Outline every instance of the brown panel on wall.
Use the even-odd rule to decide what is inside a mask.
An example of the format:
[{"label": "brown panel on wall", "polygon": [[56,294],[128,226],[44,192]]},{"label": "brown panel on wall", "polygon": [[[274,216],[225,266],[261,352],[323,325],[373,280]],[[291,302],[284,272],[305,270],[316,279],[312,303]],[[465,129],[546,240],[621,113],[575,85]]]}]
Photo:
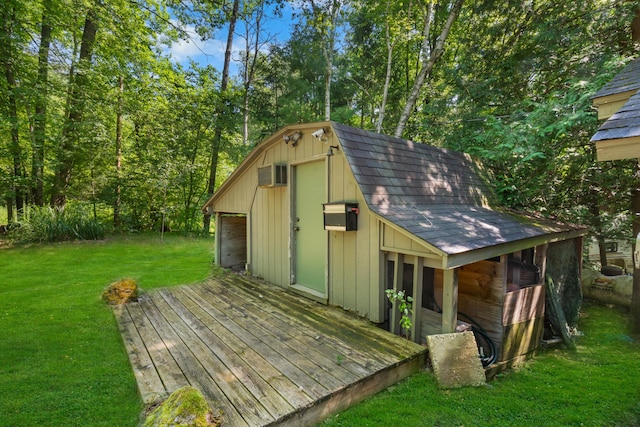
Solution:
[{"label": "brown panel on wall", "polygon": [[[482,326],[499,348],[502,343],[503,332],[502,319],[502,308],[504,264],[500,262],[486,261],[482,261],[462,266],[458,270],[458,284],[459,288],[458,301],[458,312],[465,314],[459,316],[459,320],[468,321],[463,315],[469,316]],[[435,269],[435,295],[439,305],[442,300],[442,270]]]},{"label": "brown panel on wall", "polygon": [[512,292],[507,293],[504,298],[502,324],[506,326],[539,317],[544,315],[545,301],[544,285],[536,285]]},{"label": "brown panel on wall", "polygon": [[499,360],[506,361],[519,356],[526,355],[537,348],[541,339],[544,327],[544,316],[506,326],[505,330],[502,354],[502,358]]},{"label": "brown panel on wall", "polygon": [[220,263],[221,267],[236,269],[243,269],[247,261],[247,228],[246,224],[247,218],[244,216],[220,216],[220,229],[218,232],[221,234],[220,239]]}]

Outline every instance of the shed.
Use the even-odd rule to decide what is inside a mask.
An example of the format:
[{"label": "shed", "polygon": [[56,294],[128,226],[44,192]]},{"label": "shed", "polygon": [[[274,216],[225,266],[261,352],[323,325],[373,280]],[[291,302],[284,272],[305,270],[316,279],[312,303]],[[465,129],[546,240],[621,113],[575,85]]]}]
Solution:
[{"label": "shed", "polygon": [[599,161],[640,158],[640,57],[625,65],[627,66],[591,98],[594,105],[598,111],[598,119],[605,120],[591,139],[596,145],[597,157]]},{"label": "shed", "polygon": [[326,304],[340,306],[399,333],[399,316],[385,297],[385,289],[405,289],[414,299],[412,339],[424,343],[426,335],[454,332],[466,322],[476,321],[495,344],[497,361],[506,362],[526,356],[538,346],[544,325],[545,297],[544,276],[548,247],[568,248],[579,270],[585,229],[522,216],[493,208],[489,174],[466,154],[359,129],[334,122],[321,122],[287,126],[257,145],[202,208],[216,217],[216,263],[223,267],[246,269],[248,273]]}]

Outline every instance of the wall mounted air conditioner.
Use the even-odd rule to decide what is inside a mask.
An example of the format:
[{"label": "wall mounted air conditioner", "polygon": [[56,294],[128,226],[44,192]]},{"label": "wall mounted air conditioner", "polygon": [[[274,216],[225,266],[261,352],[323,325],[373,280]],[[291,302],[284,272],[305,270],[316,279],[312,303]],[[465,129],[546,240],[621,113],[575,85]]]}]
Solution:
[{"label": "wall mounted air conditioner", "polygon": [[287,164],[271,164],[266,166],[258,168],[258,183],[259,187],[266,187],[287,186]]}]

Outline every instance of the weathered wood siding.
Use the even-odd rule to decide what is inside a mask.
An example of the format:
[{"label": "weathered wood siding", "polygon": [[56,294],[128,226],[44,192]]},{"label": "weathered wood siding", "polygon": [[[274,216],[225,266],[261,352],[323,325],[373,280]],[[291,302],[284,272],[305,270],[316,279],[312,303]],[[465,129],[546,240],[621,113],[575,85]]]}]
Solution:
[{"label": "weathered wood siding", "polygon": [[247,221],[246,216],[221,216],[219,220],[217,233],[220,234],[220,245],[218,257],[218,262],[220,266],[225,268],[240,269],[244,268],[247,261]]},{"label": "weathered wood siding", "polygon": [[[505,270],[505,262],[482,261],[460,267],[458,271],[458,311],[468,315],[481,325],[495,343],[499,352],[503,341],[503,329],[502,320],[503,298],[506,281]],[[435,270],[435,285],[436,300],[440,303],[442,299],[442,290],[443,270]],[[468,320],[459,315],[459,320],[467,321]]]},{"label": "weathered wood siding", "polygon": [[504,343],[501,360],[506,361],[529,353],[537,348],[543,333],[544,325],[545,301],[545,290],[544,285],[537,285],[507,293],[504,298],[504,306],[502,322],[504,329]]}]

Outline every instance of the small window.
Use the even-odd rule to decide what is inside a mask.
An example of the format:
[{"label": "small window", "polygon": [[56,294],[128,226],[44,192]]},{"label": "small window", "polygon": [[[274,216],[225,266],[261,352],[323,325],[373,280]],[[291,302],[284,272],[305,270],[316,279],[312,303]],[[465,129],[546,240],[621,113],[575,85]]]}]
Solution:
[{"label": "small window", "polygon": [[607,253],[611,253],[618,252],[618,243],[616,242],[605,242],[605,252]]}]

